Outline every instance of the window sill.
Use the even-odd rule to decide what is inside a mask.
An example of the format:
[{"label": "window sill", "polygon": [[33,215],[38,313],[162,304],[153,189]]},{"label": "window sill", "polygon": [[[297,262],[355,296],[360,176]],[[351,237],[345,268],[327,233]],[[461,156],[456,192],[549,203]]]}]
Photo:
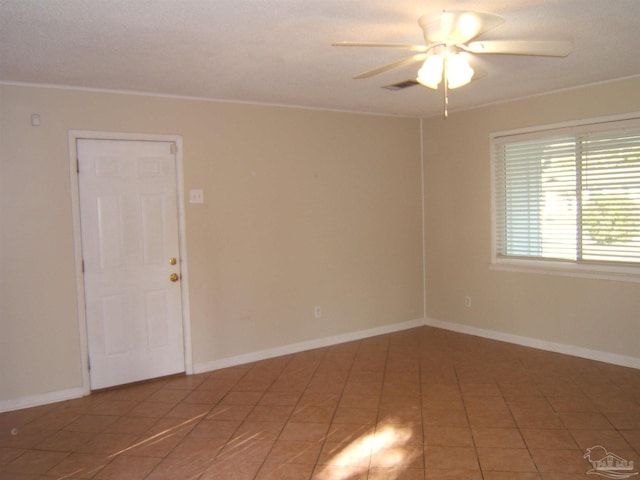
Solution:
[{"label": "window sill", "polygon": [[492,271],[497,271],[551,275],[602,280],[629,282],[636,282],[640,283],[640,267],[626,266],[604,266],[586,265],[564,262],[541,261],[535,260],[497,259],[490,264],[489,269]]}]

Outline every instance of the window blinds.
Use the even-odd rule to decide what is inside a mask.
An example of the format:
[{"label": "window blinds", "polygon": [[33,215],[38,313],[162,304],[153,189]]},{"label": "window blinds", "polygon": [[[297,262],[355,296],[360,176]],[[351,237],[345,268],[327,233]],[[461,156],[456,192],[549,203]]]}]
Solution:
[{"label": "window blinds", "polygon": [[640,119],[629,121],[615,122],[512,136],[496,137],[493,142],[494,180],[495,247],[497,258],[505,257],[583,262],[640,264]]}]

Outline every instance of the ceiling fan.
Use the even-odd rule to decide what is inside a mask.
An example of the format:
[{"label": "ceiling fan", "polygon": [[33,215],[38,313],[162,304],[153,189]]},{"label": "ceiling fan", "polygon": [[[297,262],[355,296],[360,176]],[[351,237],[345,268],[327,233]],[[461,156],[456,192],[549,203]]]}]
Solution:
[{"label": "ceiling fan", "polygon": [[395,68],[416,62],[425,61],[419,71],[416,79],[421,85],[437,90],[440,83],[444,83],[445,117],[447,116],[448,98],[448,89],[458,88],[481,76],[469,65],[467,57],[471,54],[500,54],[566,57],[573,47],[571,41],[517,40],[487,40],[471,41],[503,23],[506,19],[497,15],[483,12],[454,10],[425,14],[417,20],[422,29],[425,41],[425,45],[355,42],[335,42],[332,46],[361,47],[377,47],[407,49],[415,54],[359,74],[352,78],[357,79],[367,78]]}]

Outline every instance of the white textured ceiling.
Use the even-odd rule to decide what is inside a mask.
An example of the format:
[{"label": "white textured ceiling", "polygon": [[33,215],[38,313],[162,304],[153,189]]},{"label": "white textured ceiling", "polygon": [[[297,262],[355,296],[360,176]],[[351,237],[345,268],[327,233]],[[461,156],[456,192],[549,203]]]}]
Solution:
[{"label": "white textured ceiling", "polygon": [[484,39],[507,39],[572,40],[575,48],[567,58],[490,55],[476,56],[476,64],[488,72],[487,76],[450,93],[450,111],[640,74],[640,0],[237,0],[0,0],[0,82],[34,83],[176,95],[212,99],[415,116],[439,114],[442,110],[442,93],[419,86],[393,92],[380,87],[415,77],[419,63],[365,79],[351,80],[353,75],[407,56],[407,51],[392,49],[331,47],[333,41],[424,43],[417,18],[430,11],[470,9],[490,12],[506,17],[506,22],[479,38]]}]

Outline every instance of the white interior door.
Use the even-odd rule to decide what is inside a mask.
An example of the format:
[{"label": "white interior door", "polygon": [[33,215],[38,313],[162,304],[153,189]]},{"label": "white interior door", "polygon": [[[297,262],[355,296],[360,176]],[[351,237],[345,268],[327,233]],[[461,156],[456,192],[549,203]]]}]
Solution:
[{"label": "white interior door", "polygon": [[181,296],[175,146],[172,142],[77,139],[81,234],[84,265],[84,282],[91,389],[97,389],[185,371]]}]

